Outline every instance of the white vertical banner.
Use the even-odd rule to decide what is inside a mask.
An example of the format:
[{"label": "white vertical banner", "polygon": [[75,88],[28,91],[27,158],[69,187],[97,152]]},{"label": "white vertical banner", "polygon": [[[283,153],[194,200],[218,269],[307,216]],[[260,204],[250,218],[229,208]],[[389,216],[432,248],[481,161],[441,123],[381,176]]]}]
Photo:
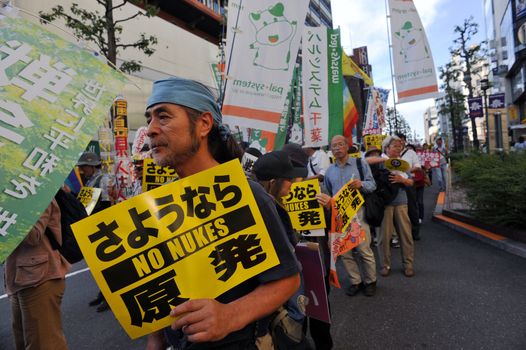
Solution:
[{"label": "white vertical banner", "polygon": [[436,71],[430,47],[418,13],[412,0],[389,0],[390,16],[390,23],[392,43],[394,72],[398,100],[398,104],[428,98],[433,98],[437,96],[438,90]]},{"label": "white vertical banner", "polygon": [[306,146],[313,147],[323,147],[329,143],[328,137],[329,119],[329,97],[328,82],[327,31],[327,27],[305,27],[302,43],[302,70],[304,113],[304,142]]},{"label": "white vertical banner", "polygon": [[276,133],[277,131],[292,77],[309,2],[309,0],[268,0],[252,1],[230,0],[228,6],[226,57],[226,82],[222,110],[224,123],[235,129],[239,127],[252,128]]}]

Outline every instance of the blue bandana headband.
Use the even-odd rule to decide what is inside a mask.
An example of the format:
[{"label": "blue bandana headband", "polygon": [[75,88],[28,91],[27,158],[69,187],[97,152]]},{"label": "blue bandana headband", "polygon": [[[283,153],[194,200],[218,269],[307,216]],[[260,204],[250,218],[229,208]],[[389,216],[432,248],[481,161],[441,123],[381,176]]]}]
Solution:
[{"label": "blue bandana headband", "polygon": [[210,90],[204,85],[196,81],[177,77],[170,77],[172,78],[154,81],[151,95],[147,101],[147,108],[160,103],[171,103],[191,108],[201,112],[210,112],[219,128],[222,140],[226,140],[230,134],[228,127],[222,124],[222,115],[214,96]]}]

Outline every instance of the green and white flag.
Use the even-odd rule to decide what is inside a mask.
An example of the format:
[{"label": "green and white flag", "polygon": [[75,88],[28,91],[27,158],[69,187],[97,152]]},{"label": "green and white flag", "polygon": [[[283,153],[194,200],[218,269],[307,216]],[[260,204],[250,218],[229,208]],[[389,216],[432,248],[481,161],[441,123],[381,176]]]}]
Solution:
[{"label": "green and white flag", "polygon": [[227,33],[224,96],[222,108],[223,122],[229,125],[231,129],[242,128],[252,128],[275,134],[278,130],[294,69],[309,3],[309,0],[268,0],[250,1],[230,0],[228,6]]},{"label": "green and white flag", "polygon": [[412,0],[389,0],[390,22],[393,56],[394,77],[396,85],[398,103],[404,103],[424,99],[437,97],[438,93],[437,75],[429,43],[426,36],[425,31],[415,6]]},{"label": "green and white flag", "polygon": [[332,136],[343,133],[343,84],[341,58],[342,52],[340,41],[340,29],[330,29],[323,27],[306,27],[303,35],[302,46],[302,72],[304,107],[304,145],[311,147],[321,147],[328,144]]},{"label": "green and white flag", "polygon": [[23,239],[45,209],[76,163],[81,153],[92,138],[103,118],[107,115],[115,96],[122,91],[125,77],[102,62],[91,53],[27,20],[0,16],[0,179],[1,183],[0,200],[0,261],[4,261]]}]

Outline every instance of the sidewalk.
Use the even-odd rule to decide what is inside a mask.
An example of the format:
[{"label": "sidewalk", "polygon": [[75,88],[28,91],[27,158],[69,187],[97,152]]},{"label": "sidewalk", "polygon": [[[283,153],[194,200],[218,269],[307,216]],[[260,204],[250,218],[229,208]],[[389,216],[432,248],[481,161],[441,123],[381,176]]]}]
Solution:
[{"label": "sidewalk", "polygon": [[448,176],[447,192],[440,192],[437,198],[435,209],[433,213],[433,220],[438,222],[456,231],[477,239],[513,254],[526,258],[526,244],[508,238],[495,232],[491,232],[476,226],[456,219],[456,217],[462,217],[465,212],[470,209],[464,191],[453,183],[450,176]]}]

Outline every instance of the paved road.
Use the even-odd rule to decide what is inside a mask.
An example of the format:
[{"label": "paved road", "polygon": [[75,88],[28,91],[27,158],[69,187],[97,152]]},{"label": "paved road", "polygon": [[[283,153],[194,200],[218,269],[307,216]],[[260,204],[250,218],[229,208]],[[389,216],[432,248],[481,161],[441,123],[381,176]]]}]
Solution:
[{"label": "paved road", "polygon": [[[526,260],[462,235],[431,221],[430,216],[436,196],[435,189],[430,189],[426,195],[427,216],[422,229],[422,240],[417,243],[415,255],[415,277],[410,279],[402,276],[399,252],[394,250],[393,271],[389,277],[379,277],[377,295],[371,299],[361,295],[353,297],[346,296],[343,290],[332,290],[331,297],[333,316],[333,335],[338,349],[526,349]],[[97,288],[89,272],[84,271],[68,278],[63,307],[65,331],[71,349],[144,349],[145,339],[130,340],[111,313],[96,313],[94,309],[87,306],[87,302],[96,295]],[[11,319],[8,299],[0,297],[0,350],[13,350],[10,326]],[[82,271],[86,266],[81,263],[74,265],[74,270]],[[348,286],[345,276],[341,273],[342,284]]]}]

